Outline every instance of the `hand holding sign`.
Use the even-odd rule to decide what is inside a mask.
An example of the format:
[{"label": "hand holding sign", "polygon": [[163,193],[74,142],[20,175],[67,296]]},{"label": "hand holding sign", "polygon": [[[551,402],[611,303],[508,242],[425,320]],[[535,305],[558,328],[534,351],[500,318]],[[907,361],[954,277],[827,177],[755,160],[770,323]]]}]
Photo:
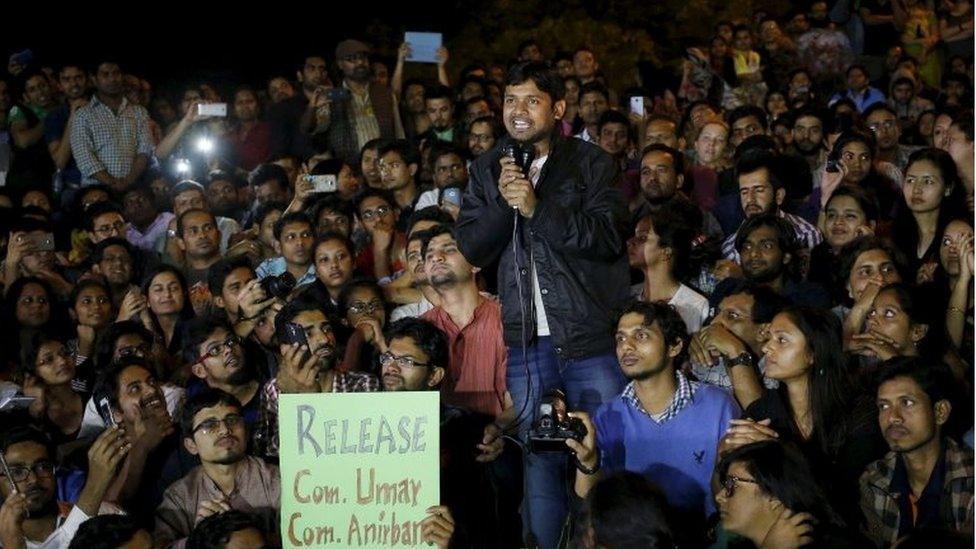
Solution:
[{"label": "hand holding sign", "polygon": [[422,526],[422,540],[430,544],[436,544],[439,549],[447,549],[455,528],[454,520],[448,507],[444,506],[436,506],[427,509],[428,516],[421,522]]}]

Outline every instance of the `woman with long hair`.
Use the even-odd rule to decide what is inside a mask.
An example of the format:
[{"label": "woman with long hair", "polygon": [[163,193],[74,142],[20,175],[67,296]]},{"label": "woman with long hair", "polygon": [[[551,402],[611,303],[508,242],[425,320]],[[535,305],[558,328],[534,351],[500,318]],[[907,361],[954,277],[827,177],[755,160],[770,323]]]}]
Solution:
[{"label": "woman with long hair", "polygon": [[932,280],[939,261],[939,252],[945,229],[952,220],[972,218],[967,210],[965,192],[954,161],[946,151],[934,148],[926,148],[914,152],[909,158],[902,187],[903,197],[900,210],[894,224],[894,238],[908,258],[912,279],[920,283]]},{"label": "woman with long hair", "polygon": [[725,449],[753,441],[774,438],[795,443],[806,457],[819,481],[830,485],[828,497],[845,518],[857,516],[858,479],[866,464],[884,455],[887,448],[879,432],[872,399],[859,394],[850,374],[841,343],[841,325],[836,316],[829,311],[804,307],[791,307],[774,316],[769,328],[769,337],[762,349],[765,360],[765,376],[780,382],[777,389],[764,388],[754,369],[733,366],[730,375],[735,396],[744,410],[746,419],[733,421],[733,426],[723,443]]},{"label": "woman with long hair", "polygon": [[160,265],[143,278],[142,292],[145,297],[148,321],[146,327],[152,331],[159,344],[167,350],[167,356],[173,361],[164,368],[170,376],[163,379],[176,381],[189,376],[188,368],[178,368],[176,361],[182,354],[182,323],[194,317],[194,313],[185,279],[180,270],[168,265]]}]

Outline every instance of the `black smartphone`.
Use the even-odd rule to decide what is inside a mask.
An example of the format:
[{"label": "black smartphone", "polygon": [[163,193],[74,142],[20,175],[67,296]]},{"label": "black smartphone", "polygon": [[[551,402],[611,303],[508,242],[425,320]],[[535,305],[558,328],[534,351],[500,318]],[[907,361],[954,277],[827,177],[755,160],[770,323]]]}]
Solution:
[{"label": "black smartphone", "polygon": [[300,325],[293,322],[285,322],[283,329],[283,333],[277,335],[280,344],[287,345],[298,344],[304,348],[302,362],[306,362],[311,354],[308,341],[305,333],[305,329]]}]

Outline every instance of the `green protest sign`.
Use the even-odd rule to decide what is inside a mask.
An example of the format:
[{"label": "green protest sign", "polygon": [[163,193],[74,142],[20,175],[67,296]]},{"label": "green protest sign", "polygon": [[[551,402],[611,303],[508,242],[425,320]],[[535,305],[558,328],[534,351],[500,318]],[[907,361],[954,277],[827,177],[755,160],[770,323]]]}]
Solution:
[{"label": "green protest sign", "polygon": [[422,545],[420,524],[428,507],[439,504],[439,393],[435,391],[418,392],[322,394],[288,394],[280,396],[279,415],[281,490],[281,531],[283,547],[323,546],[390,547]]}]

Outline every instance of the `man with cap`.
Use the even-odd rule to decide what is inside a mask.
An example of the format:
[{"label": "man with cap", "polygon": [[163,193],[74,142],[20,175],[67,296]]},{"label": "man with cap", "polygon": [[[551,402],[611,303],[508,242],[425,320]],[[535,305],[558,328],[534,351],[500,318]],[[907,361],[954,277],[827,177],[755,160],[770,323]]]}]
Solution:
[{"label": "man with cap", "polygon": [[358,165],[358,154],[364,144],[376,138],[391,139],[405,136],[399,120],[395,115],[396,109],[394,98],[389,88],[372,82],[367,45],[359,41],[350,39],[340,42],[336,48],[336,59],[343,76],[339,89],[330,93],[326,90],[317,90],[311,101],[315,114],[315,125],[313,133],[326,132],[329,147],[336,156],[351,165]]}]

